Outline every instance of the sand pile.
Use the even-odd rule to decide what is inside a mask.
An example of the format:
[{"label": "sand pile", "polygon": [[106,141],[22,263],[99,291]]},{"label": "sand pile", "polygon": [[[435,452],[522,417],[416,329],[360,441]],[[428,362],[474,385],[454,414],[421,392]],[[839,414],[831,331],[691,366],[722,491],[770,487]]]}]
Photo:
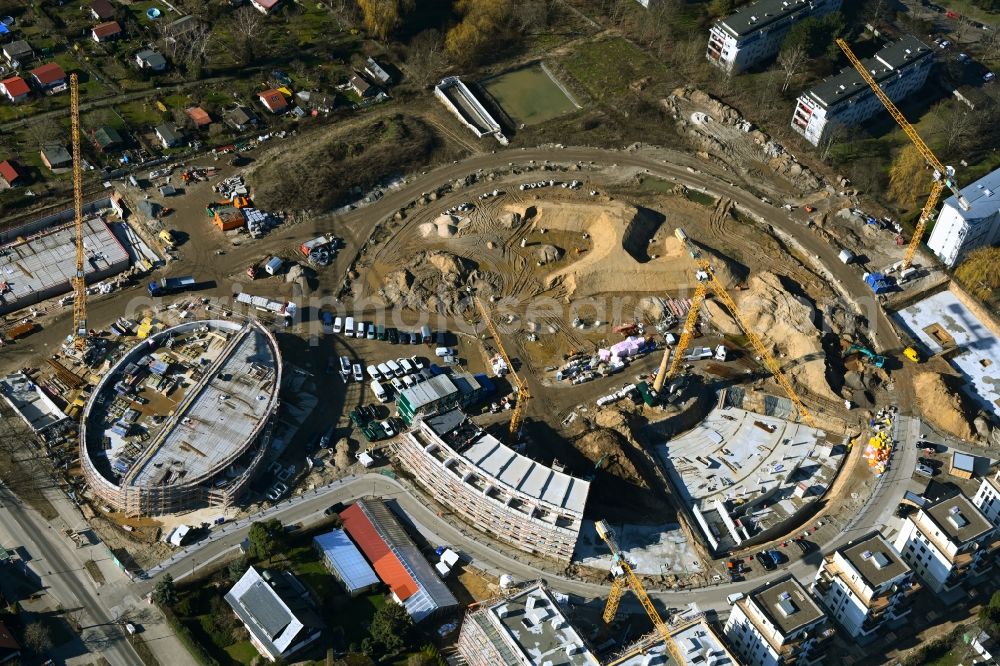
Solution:
[{"label": "sand pile", "polygon": [[[589,235],[590,250],[568,265],[553,271],[544,278],[546,288],[563,285],[567,298],[583,298],[597,294],[645,291],[658,292],[692,283],[698,267],[672,233],[664,234],[666,240],[654,246],[649,243],[662,223],[648,212],[621,202],[612,201],[605,203],[590,203],[536,202],[532,205],[507,205],[506,210],[530,220],[534,229],[548,229]],[[731,286],[741,281],[738,277],[744,275],[744,269],[703,247],[724,284]],[[534,215],[527,214],[534,208]]]},{"label": "sand pile", "polygon": [[418,252],[403,268],[385,274],[379,294],[388,306],[399,305],[413,309],[440,312],[455,312],[459,303],[466,293],[464,288],[469,284],[477,289],[496,290],[496,276],[479,271],[474,261],[442,250]]},{"label": "sand pile", "polygon": [[914,381],[914,389],[923,414],[934,426],[941,430],[965,440],[974,440],[977,435],[973,422],[975,412],[966,405],[961,394],[955,385],[955,378],[932,372],[919,372]]},{"label": "sand pile", "polygon": [[625,453],[631,446],[620,432],[607,428],[600,428],[584,433],[575,439],[573,443],[575,448],[589,460],[596,465],[600,462],[599,470],[641,487],[648,487],[646,483],[635,466]]},{"label": "sand pile", "polygon": [[462,230],[468,226],[469,222],[468,218],[460,218],[452,215],[442,214],[432,222],[422,224],[417,228],[422,237],[427,238],[436,235],[442,238],[450,238],[456,235]]},{"label": "sand pile", "polygon": [[[826,378],[826,363],[820,333],[813,322],[813,308],[811,304],[796,297],[785,290],[777,276],[769,271],[753,275],[748,283],[748,289],[737,298],[740,313],[752,330],[759,334],[791,379],[818,396],[836,400],[840,399],[832,390]],[[735,321],[724,308],[713,301],[708,301],[704,308],[714,325],[725,334],[738,336],[741,332]]]}]

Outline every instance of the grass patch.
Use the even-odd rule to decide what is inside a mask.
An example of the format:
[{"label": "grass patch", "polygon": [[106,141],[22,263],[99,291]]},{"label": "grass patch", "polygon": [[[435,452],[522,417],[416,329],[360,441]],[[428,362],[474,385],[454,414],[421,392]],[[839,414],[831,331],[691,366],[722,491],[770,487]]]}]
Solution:
[{"label": "grass patch", "polygon": [[144,640],[139,635],[134,636],[127,636],[127,639],[138,655],[144,666],[160,666],[160,663]]},{"label": "grass patch", "polygon": [[249,665],[260,656],[258,652],[250,641],[241,641],[225,648],[225,652],[235,661],[241,664]]},{"label": "grass patch", "polygon": [[684,197],[695,203],[705,207],[714,207],[718,201],[714,196],[695,190],[689,189],[684,192]]},{"label": "grass patch", "polygon": [[88,573],[95,582],[99,585],[103,585],[105,582],[105,577],[98,565],[94,560],[87,560],[84,565]]},{"label": "grass patch", "polygon": [[640,178],[637,189],[641,194],[671,194],[675,192],[676,184],[661,178],[647,176]]},{"label": "grass patch", "polygon": [[668,79],[666,67],[652,58],[649,54],[623,38],[614,38],[607,40],[585,45],[561,61],[562,65],[569,73],[595,100],[613,100],[622,96],[632,94],[629,87],[631,83],[649,77],[655,80]]}]

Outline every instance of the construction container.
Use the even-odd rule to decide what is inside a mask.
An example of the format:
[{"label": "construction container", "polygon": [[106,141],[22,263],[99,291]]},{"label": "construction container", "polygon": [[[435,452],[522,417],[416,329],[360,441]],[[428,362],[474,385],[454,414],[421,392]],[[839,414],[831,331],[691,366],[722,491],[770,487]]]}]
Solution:
[{"label": "construction container", "polygon": [[5,333],[6,337],[11,340],[16,340],[31,334],[40,328],[38,324],[34,322],[23,322],[7,329]]}]

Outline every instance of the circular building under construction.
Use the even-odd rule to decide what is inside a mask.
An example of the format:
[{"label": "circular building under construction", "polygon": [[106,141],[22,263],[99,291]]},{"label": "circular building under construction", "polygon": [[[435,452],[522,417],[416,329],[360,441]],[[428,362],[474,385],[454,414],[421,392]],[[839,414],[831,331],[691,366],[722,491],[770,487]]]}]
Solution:
[{"label": "circular building under construction", "polygon": [[85,408],[81,428],[81,460],[84,476],[92,492],[103,502],[130,515],[158,515],[208,506],[229,506],[247,486],[264,457],[270,441],[270,425],[278,406],[278,390],[281,384],[281,357],[274,335],[254,321],[202,320],[187,322],[155,333],[132,348],[102,377]]}]

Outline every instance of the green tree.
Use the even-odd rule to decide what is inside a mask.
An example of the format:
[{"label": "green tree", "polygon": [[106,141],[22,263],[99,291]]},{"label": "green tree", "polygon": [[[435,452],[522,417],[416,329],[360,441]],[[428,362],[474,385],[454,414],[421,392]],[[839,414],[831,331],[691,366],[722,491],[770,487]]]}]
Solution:
[{"label": "green tree", "polygon": [[404,607],[396,603],[386,603],[377,610],[372,620],[369,631],[371,638],[382,647],[386,653],[394,653],[408,645],[412,636],[413,626],[412,620]]},{"label": "green tree", "polygon": [[152,595],[153,601],[160,605],[167,606],[173,606],[177,601],[177,594],[173,579],[171,575],[167,572],[155,585]]},{"label": "green tree", "polygon": [[249,562],[245,556],[239,556],[228,564],[227,571],[228,578],[232,584],[236,582],[242,577],[249,567]]},{"label": "green tree", "polygon": [[735,0],[711,0],[708,6],[708,12],[711,17],[722,17],[727,16],[735,10],[736,5]]},{"label": "green tree", "polygon": [[271,560],[274,556],[285,549],[286,543],[284,527],[278,519],[270,519],[265,521],[254,522],[251,526],[248,534],[249,544],[249,550],[248,555],[254,560]]},{"label": "green tree", "polygon": [[797,47],[801,47],[810,57],[815,58],[825,55],[829,57],[838,57],[839,49],[835,43],[835,39],[843,34],[846,25],[843,16],[840,12],[834,12],[821,17],[809,17],[792,26],[782,43],[782,51]]}]

